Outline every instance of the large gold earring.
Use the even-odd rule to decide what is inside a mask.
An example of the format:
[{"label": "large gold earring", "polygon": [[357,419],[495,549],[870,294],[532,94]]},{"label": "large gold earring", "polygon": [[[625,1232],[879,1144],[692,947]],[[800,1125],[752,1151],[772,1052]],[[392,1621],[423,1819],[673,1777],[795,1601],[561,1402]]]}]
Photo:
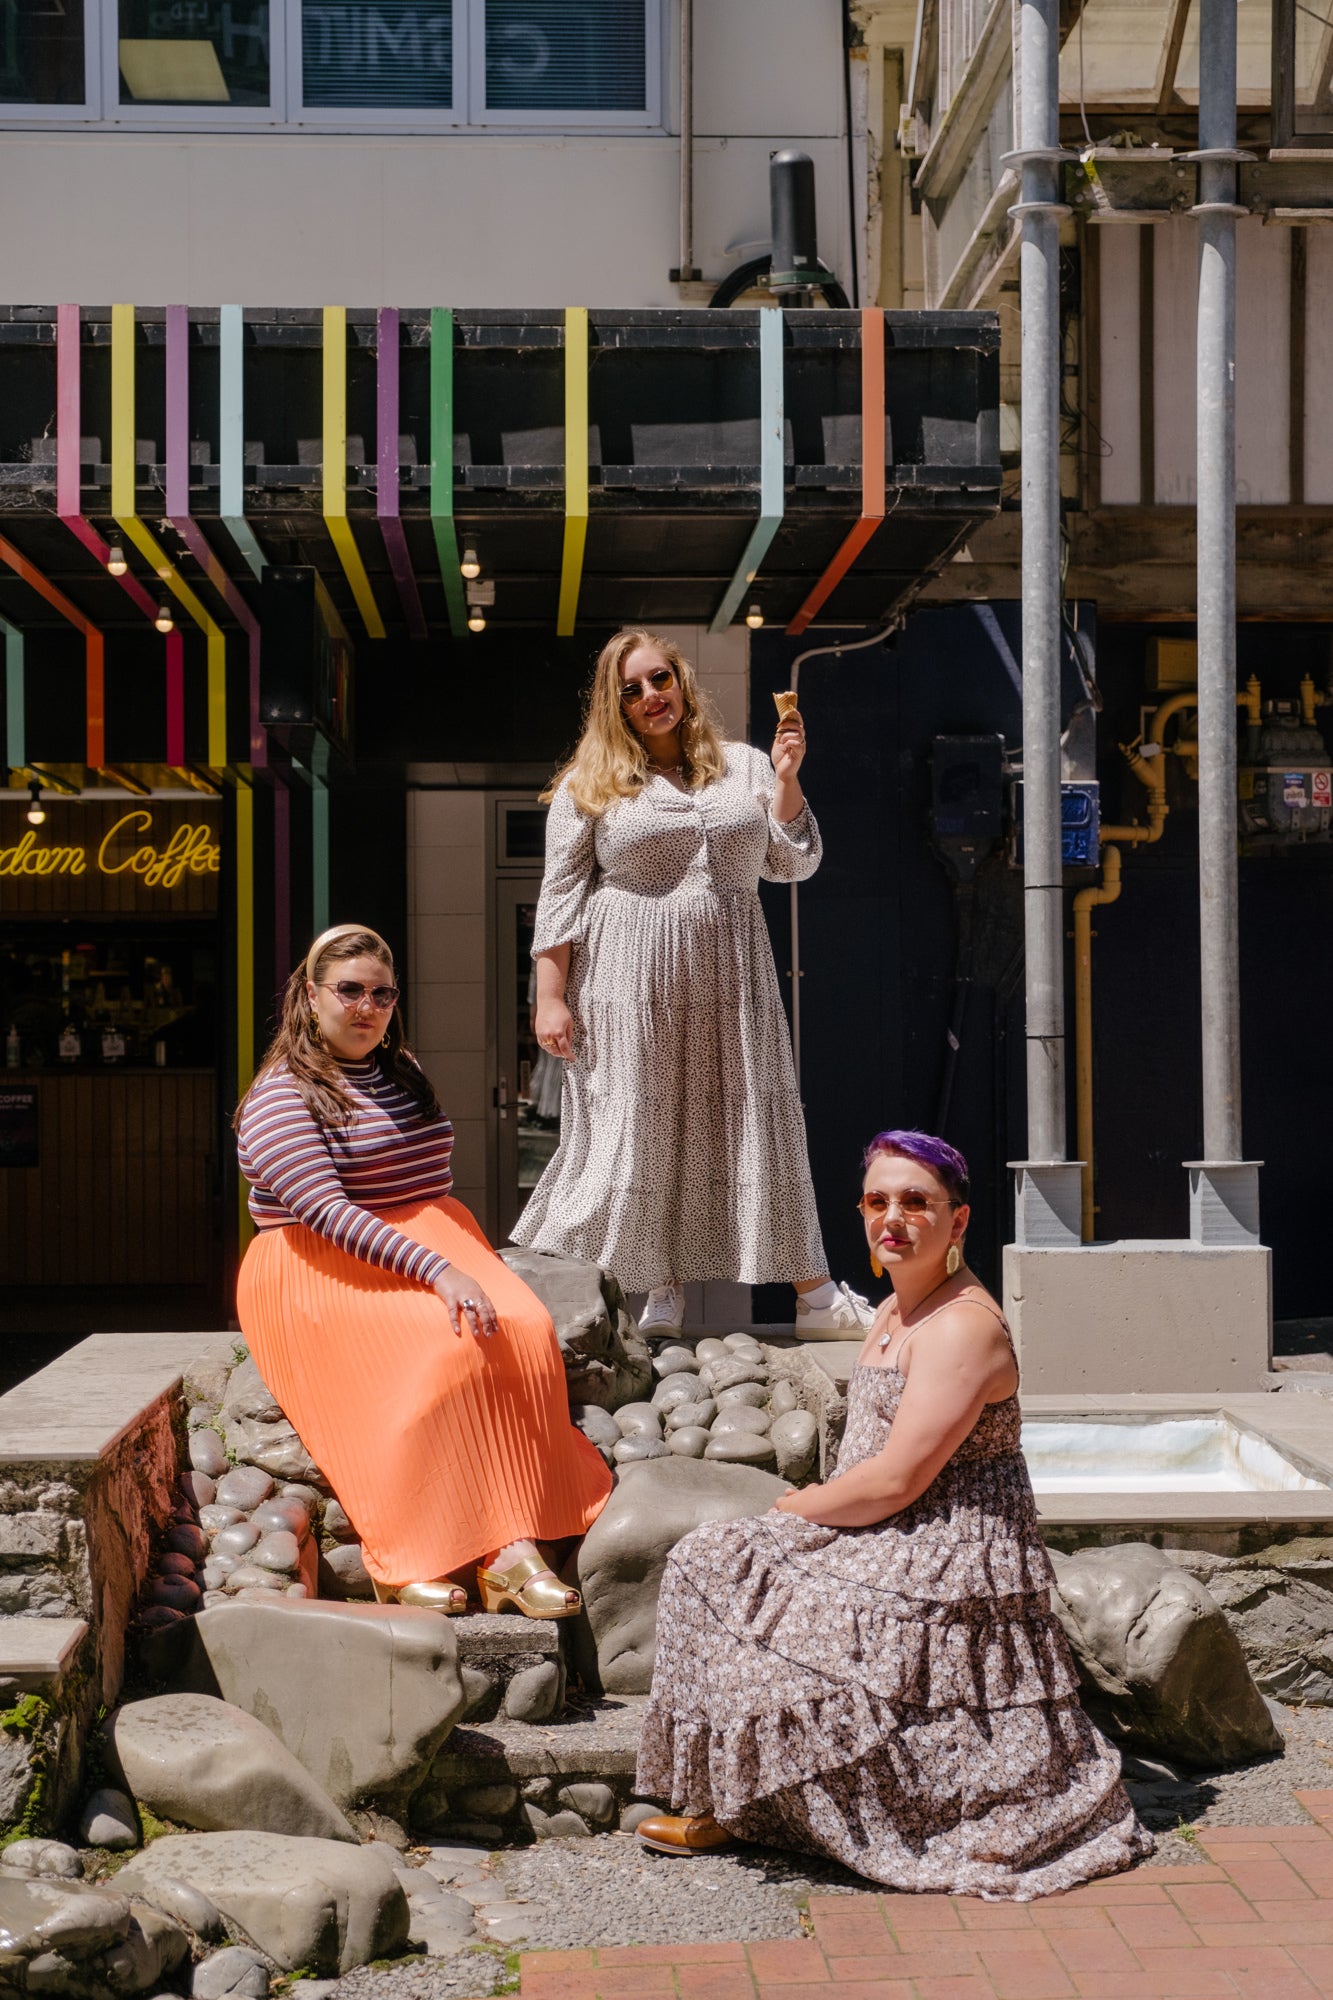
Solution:
[{"label": "large gold earring", "polygon": [[312,1039],[317,1042],[321,1039],[319,1024],[317,1016],[312,1012],[309,1018],[309,1026]]},{"label": "large gold earring", "polygon": [[959,1247],[957,1243],[951,1243],[945,1262],[946,1274],[949,1278],[956,1274],[962,1261]]},{"label": "large gold earring", "polygon": [[882,1278],[883,1274],[883,1268],[873,1249],[870,1253],[870,1262],[873,1274],[876,1279]]},{"label": "large gold earring", "polygon": [[382,1049],[388,1049],[391,1044],[391,1038],[388,1030],[386,1030],[380,1045]]}]

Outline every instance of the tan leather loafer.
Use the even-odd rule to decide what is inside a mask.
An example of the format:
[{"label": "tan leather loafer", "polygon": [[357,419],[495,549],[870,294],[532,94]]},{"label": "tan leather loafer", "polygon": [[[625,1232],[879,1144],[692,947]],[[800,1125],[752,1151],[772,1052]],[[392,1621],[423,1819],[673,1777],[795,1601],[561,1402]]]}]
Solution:
[{"label": "tan leather loafer", "polygon": [[685,1816],[664,1814],[641,1821],[636,1830],[639,1840],[648,1847],[667,1853],[683,1855],[705,1854],[720,1851],[734,1845],[733,1836],[714,1819],[710,1812],[699,1815]]}]

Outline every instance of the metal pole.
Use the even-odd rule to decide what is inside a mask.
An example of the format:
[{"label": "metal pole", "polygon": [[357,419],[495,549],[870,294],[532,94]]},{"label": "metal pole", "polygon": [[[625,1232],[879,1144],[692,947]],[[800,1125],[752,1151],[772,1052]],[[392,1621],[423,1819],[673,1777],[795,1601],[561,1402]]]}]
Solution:
[{"label": "metal pole", "polygon": [[1021,232],[1023,819],[1025,914],[1028,1153],[1034,1163],[1066,1160],[1064,978],[1064,933],[1061,852],[1059,643],[1061,602],[1058,397],[1059,389],[1059,291],[1058,0],[1022,0],[1019,47],[1019,160],[1021,164]]},{"label": "metal pole", "polygon": [[1197,356],[1197,513],[1199,809],[1203,1120],[1203,1158],[1210,1163],[1241,1162],[1237,835],[1235,569],[1235,339],[1237,0],[1207,0],[1200,13],[1200,67]]},{"label": "metal pole", "polygon": [[680,166],[679,267],[674,276],[678,282],[695,282],[701,274],[695,269],[693,240],[694,210],[693,0],[680,0],[679,33]]}]

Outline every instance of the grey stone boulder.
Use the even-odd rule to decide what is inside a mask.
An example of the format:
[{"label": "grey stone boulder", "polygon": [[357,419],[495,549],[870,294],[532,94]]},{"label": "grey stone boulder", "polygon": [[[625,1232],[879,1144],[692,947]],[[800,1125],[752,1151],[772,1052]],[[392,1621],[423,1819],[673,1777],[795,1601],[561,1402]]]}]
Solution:
[{"label": "grey stone boulder", "polygon": [[127,1793],[111,1787],[100,1787],[90,1794],[80,1814],[78,1824],[79,1838],[84,1845],[115,1850],[131,1850],[139,1846],[141,1837],[137,1811],[133,1800]]},{"label": "grey stone boulder", "polygon": [[[128,1703],[112,1713],[103,1729],[107,1767],[123,1789],[158,1816],[203,1831],[244,1829],[351,1842],[356,1836],[331,1799],[292,1753],[253,1714],[206,1693],[173,1693]],[[227,1606],[225,1616],[240,1616]]]},{"label": "grey stone boulder", "polygon": [[1305,1536],[1244,1556],[1228,1558],[1181,1550],[1170,1552],[1177,1565],[1192,1572],[1222,1607],[1261,1692],[1286,1704],[1333,1704],[1333,1539]]},{"label": "grey stone boulder", "polygon": [[580,1404],[571,1406],[570,1413],[572,1422],[588,1439],[600,1448],[609,1448],[617,1442],[622,1434],[613,1416],[598,1404]]},{"label": "grey stone boulder", "polygon": [[543,1661],[534,1666],[520,1669],[509,1682],[504,1693],[504,1713],[512,1721],[534,1724],[549,1720],[560,1708],[563,1689],[563,1679],[560,1665],[554,1661]]},{"label": "grey stone boulder", "polygon": [[184,1930],[116,1885],[114,1891],[77,1883],[23,1878],[0,1870],[0,1991],[7,1995],[42,1993],[68,2000],[109,2000],[153,1992],[163,1980],[170,1980],[189,1955],[189,1940]]},{"label": "grey stone boulder", "polygon": [[617,1465],[626,1464],[665,1457],[668,1453],[668,1446],[662,1440],[645,1435],[633,1435],[623,1438],[613,1447],[612,1456]]},{"label": "grey stone boulder", "polygon": [[229,1421],[226,1433],[227,1445],[245,1465],[260,1468],[275,1480],[308,1482],[317,1485],[323,1481],[323,1474],[313,1461],[299,1437],[287,1421],[273,1422],[237,1418]]},{"label": "grey stone boulder", "polygon": [[655,1647],[657,1604],[666,1557],[679,1540],[705,1522],[751,1517],[766,1512],[789,1485],[772,1475],[743,1465],[725,1465],[673,1455],[627,1467],[579,1548],[577,1576],[596,1653],[596,1673],[604,1692],[636,1695],[649,1690]]},{"label": "grey stone boulder", "polygon": [[155,1909],[183,1926],[204,1942],[214,1942],[226,1936],[226,1924],[221,1912],[202,1892],[175,1878],[161,1876],[155,1879],[150,1892],[145,1892],[144,1899]]},{"label": "grey stone boulder", "polygon": [[1147,1544],[1125,1544],[1052,1556],[1057,1576],[1053,1605],[1074,1650],[1085,1705],[1111,1739],[1184,1765],[1217,1770],[1281,1751],[1282,1739],[1221,1608],[1205,1587],[1162,1552]]},{"label": "grey stone boulder", "polygon": [[230,1946],[212,1954],[194,1966],[189,1990],[193,2000],[231,2000],[231,1996],[237,1996],[237,2000],[267,2000],[270,1984],[267,1964],[259,1954],[245,1946]]},{"label": "grey stone boulder", "polygon": [[374,1584],[365,1565],[361,1543],[354,1541],[340,1544],[321,1555],[318,1574],[319,1596],[340,1601],[374,1601]]},{"label": "grey stone boulder", "polygon": [[712,1426],[712,1434],[716,1436],[739,1433],[754,1436],[768,1436],[772,1420],[769,1411],[745,1405],[732,1405],[722,1408]]},{"label": "grey stone boulder", "polygon": [[810,1471],[818,1454],[819,1444],[819,1423],[813,1413],[797,1408],[792,1408],[774,1416],[769,1433],[777,1453],[778,1471],[784,1477],[799,1481]]},{"label": "grey stone boulder", "polygon": [[285,1414],[263,1380],[253,1359],[247,1358],[235,1367],[230,1374],[220,1409],[220,1418],[224,1426],[236,1420],[255,1420],[265,1424],[286,1422]]},{"label": "grey stone boulder", "polygon": [[180,1684],[219,1696],[262,1721],[320,1788],[341,1806],[369,1800],[402,1817],[401,1808],[424,1780],[432,1759],[465,1706],[453,1621],[433,1611],[395,1605],[338,1604],[274,1594],[272,1601],[246,1600],[204,1609],[194,1621],[191,1653],[179,1675]]},{"label": "grey stone boulder", "polygon": [[595,1404],[612,1411],[643,1394],[653,1379],[648,1346],[631,1317],[618,1281],[596,1264],[511,1246],[500,1253],[506,1263],[536,1294],[551,1315],[565,1368],[570,1404]]},{"label": "grey stone boulder", "polygon": [[196,1429],[189,1434],[188,1453],[191,1467],[197,1472],[216,1481],[228,1472],[229,1467],[223,1442],[217,1431],[211,1427]]},{"label": "grey stone boulder", "polygon": [[651,1403],[635,1402],[623,1406],[615,1412],[613,1419],[621,1436],[645,1435],[660,1439],[662,1435],[662,1414]]},{"label": "grey stone boulder", "polygon": [[63,1841],[39,1837],[21,1837],[0,1851],[0,1867],[18,1876],[82,1881],[82,1867],[77,1851]]},{"label": "grey stone boulder", "polygon": [[163,1878],[184,1882],[207,1897],[234,1927],[284,1971],[306,1970],[329,1977],[401,1952],[408,1938],[407,1899],[381,1850],[336,1842],[252,1832],[215,1833],[159,1837],[115,1879],[120,1891],[148,1897]]},{"label": "grey stone boulder", "polygon": [[666,1441],[669,1451],[685,1458],[698,1459],[704,1455],[709,1439],[709,1432],[705,1427],[689,1425],[671,1431]]},{"label": "grey stone boulder", "polygon": [[704,1455],[706,1459],[727,1463],[764,1467],[774,1466],[776,1461],[776,1448],[768,1436],[736,1431],[718,1431],[715,1427]]},{"label": "grey stone boulder", "polygon": [[769,1392],[765,1385],[755,1382],[748,1382],[717,1389],[714,1398],[720,1413],[738,1407],[767,1408]]},{"label": "grey stone boulder", "polygon": [[249,1511],[268,1499],[274,1490],[274,1480],[268,1472],[249,1464],[235,1466],[220,1478],[217,1485],[216,1503]]}]

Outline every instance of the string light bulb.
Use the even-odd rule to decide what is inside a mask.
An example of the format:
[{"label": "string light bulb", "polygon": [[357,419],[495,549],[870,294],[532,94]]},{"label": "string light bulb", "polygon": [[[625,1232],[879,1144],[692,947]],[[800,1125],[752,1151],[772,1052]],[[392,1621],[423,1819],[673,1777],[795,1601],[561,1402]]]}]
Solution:
[{"label": "string light bulb", "polygon": [[764,623],[764,615],[760,606],[756,603],[752,603],[748,608],[745,617],[745,625],[752,630],[756,630],[762,627]]},{"label": "string light bulb", "polygon": [[26,812],[26,817],[28,824],[35,827],[43,824],[47,817],[45,809],[41,802],[40,785],[35,779],[30,784],[30,802]]},{"label": "string light bulb", "polygon": [[483,610],[478,606],[473,606],[469,613],[467,621],[468,629],[474,633],[481,633],[486,628],[486,620]]},{"label": "string light bulb", "polygon": [[464,549],[460,564],[461,575],[468,580],[474,580],[480,575],[481,565],[475,549],[469,546]]},{"label": "string light bulb", "polygon": [[174,618],[168,598],[164,597],[160,601],[154,622],[156,630],[164,635],[174,631]]},{"label": "string light bulb", "polygon": [[118,542],[114,542],[109,545],[106,566],[108,573],[114,577],[120,577],[126,574],[129,566],[122,545]]}]

